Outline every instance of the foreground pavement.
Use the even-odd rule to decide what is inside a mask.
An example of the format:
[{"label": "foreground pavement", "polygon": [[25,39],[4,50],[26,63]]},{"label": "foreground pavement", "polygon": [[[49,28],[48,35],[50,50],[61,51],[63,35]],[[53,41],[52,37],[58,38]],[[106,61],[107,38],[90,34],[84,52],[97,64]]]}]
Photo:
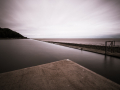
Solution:
[{"label": "foreground pavement", "polygon": [[97,74],[90,70],[89,70],[82,66],[68,59],[63,60],[59,61],[58,61],[46,64],[30,67],[13,71],[8,72],[0,74],[0,90],[120,90],[120,85],[117,84]]}]

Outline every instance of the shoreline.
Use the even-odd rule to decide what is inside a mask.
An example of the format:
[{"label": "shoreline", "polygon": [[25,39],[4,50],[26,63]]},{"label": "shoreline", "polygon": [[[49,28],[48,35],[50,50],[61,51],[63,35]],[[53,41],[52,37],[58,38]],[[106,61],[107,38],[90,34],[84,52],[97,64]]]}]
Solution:
[{"label": "shoreline", "polygon": [[[46,42],[51,43],[64,46],[67,47],[81,50],[82,52],[82,50],[91,52],[100,54],[105,55],[112,56],[113,57],[120,58],[120,47],[115,47],[113,48],[107,47],[108,50],[106,54],[105,53],[105,46],[93,45],[81,44],[71,43],[59,42],[47,41],[43,41]],[[113,52],[111,52],[111,49],[113,49]]]}]

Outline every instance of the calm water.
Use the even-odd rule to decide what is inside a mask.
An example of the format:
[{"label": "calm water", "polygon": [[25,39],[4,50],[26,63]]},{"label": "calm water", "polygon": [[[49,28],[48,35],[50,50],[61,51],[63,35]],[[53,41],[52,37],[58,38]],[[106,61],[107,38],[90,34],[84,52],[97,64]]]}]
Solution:
[{"label": "calm water", "polygon": [[105,41],[109,41],[114,40],[116,43],[115,44],[120,46],[120,39],[41,39],[39,40],[45,41],[49,41],[62,42],[75,43],[83,44],[87,44],[100,45],[104,45],[105,43]]},{"label": "calm water", "polygon": [[108,56],[106,57],[103,55],[90,52],[77,50],[78,49],[74,49],[62,46],[56,45],[53,44],[40,41],[25,39],[19,39],[14,40],[0,40],[0,73],[6,72],[10,71],[24,68],[38,65],[48,63],[65,59],[69,59],[91,70],[107,78],[120,84],[120,59]]}]

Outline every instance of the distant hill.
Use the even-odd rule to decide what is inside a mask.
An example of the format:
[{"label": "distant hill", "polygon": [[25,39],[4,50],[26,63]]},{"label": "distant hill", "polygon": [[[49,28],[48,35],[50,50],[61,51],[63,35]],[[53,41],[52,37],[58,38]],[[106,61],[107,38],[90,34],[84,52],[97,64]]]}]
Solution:
[{"label": "distant hill", "polygon": [[27,39],[27,37],[25,37],[20,34],[16,32],[11,30],[12,29],[6,28],[0,28],[0,39]]}]

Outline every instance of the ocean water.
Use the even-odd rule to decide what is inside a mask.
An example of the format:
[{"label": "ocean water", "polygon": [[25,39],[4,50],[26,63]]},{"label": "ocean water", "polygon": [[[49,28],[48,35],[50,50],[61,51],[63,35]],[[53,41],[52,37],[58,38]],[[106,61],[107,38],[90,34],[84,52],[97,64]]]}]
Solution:
[{"label": "ocean water", "polygon": [[115,41],[115,45],[118,46],[120,46],[120,38],[116,39],[117,38],[108,38],[110,39],[104,38],[106,39],[101,38],[97,39],[99,38],[68,38],[70,39],[66,38],[61,38],[63,39],[40,39],[38,40],[44,41],[48,41],[61,42],[74,43],[82,44],[86,44],[99,45],[105,45],[105,41]]}]

